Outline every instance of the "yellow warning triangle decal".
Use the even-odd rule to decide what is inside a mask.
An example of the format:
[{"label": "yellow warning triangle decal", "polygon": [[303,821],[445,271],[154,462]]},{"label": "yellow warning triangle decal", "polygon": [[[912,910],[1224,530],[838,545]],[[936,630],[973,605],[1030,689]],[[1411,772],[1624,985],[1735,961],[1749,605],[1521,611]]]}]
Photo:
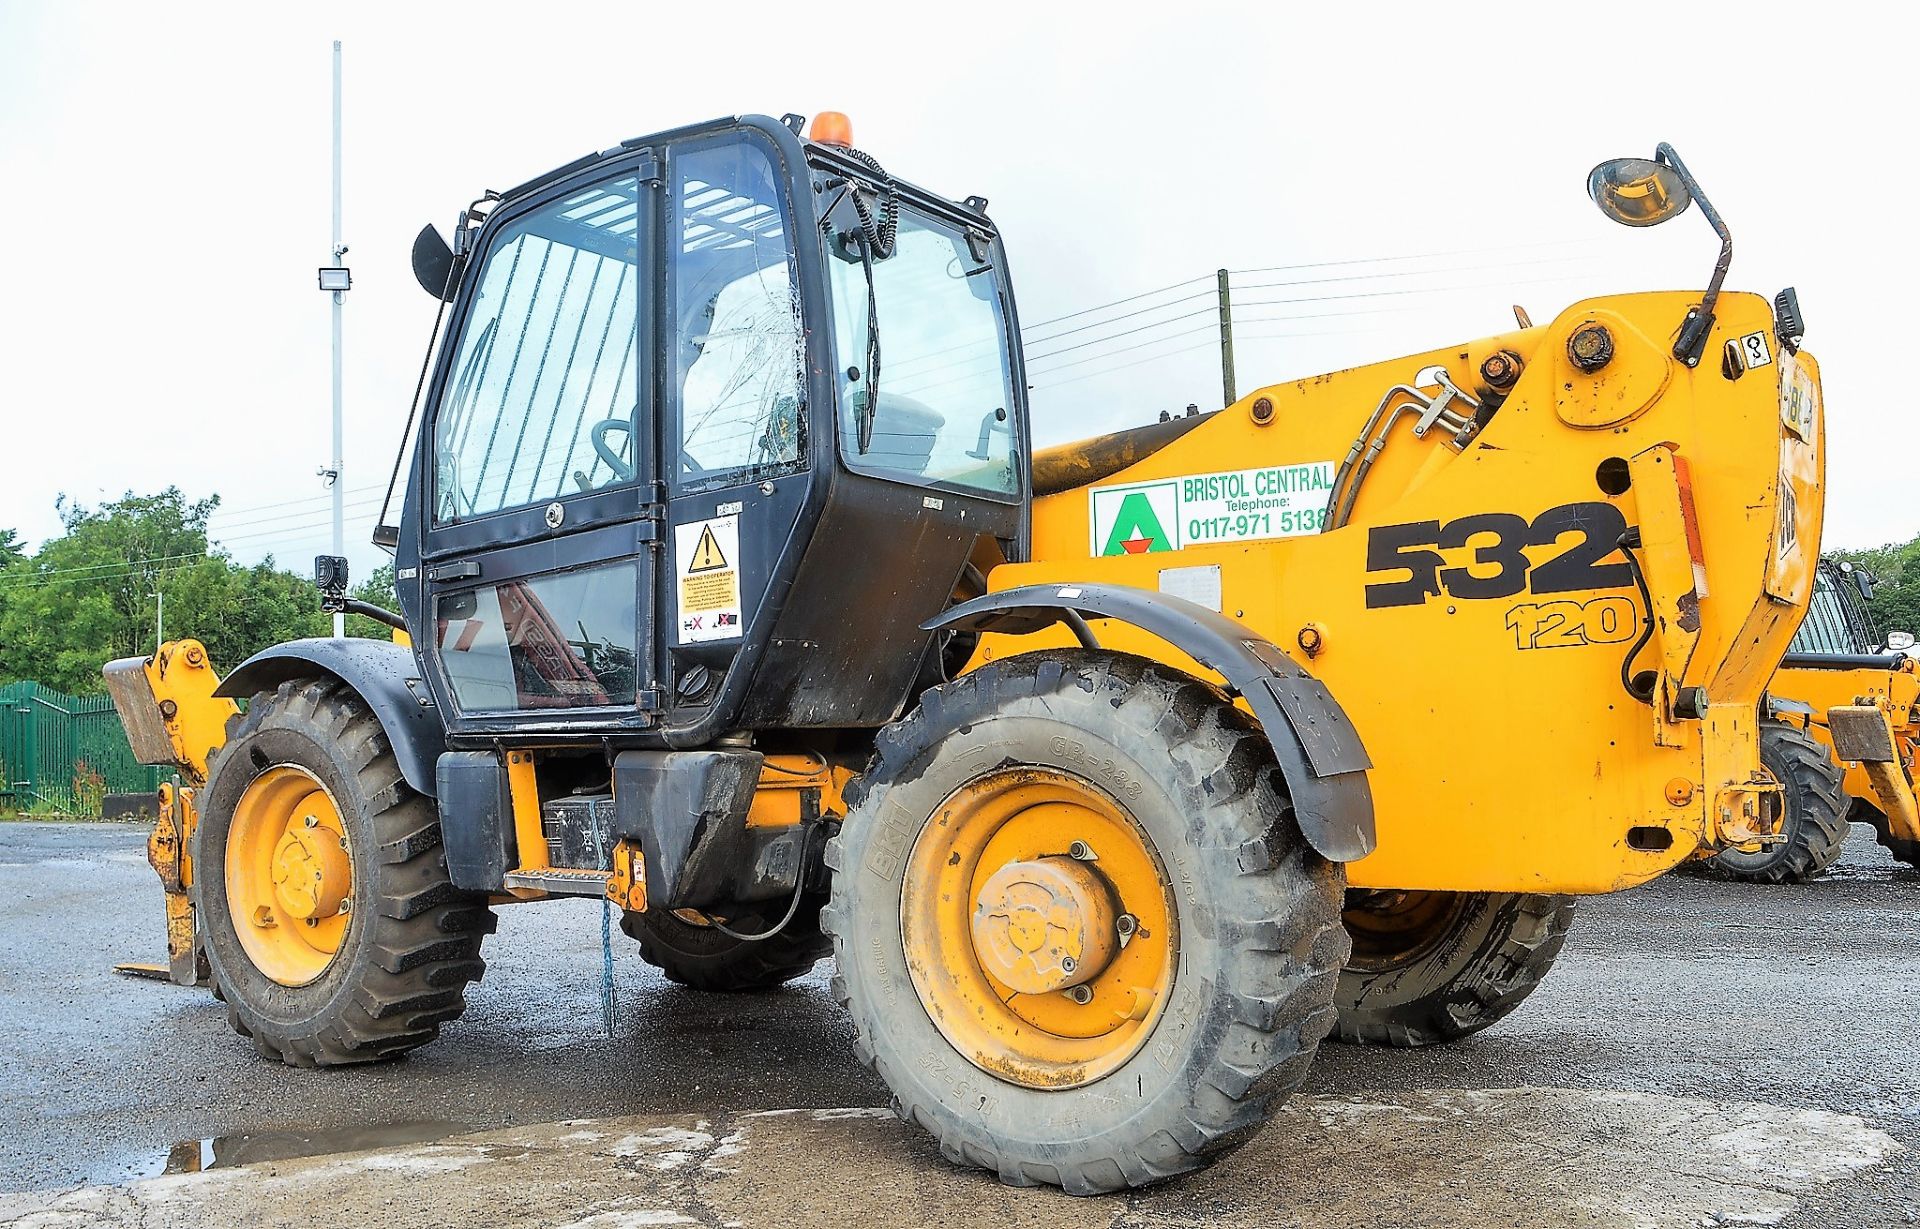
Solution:
[{"label": "yellow warning triangle decal", "polygon": [[693,557],[687,568],[687,574],[691,574],[728,568],[729,564],[723,554],[710,525],[705,525],[693,553]]}]

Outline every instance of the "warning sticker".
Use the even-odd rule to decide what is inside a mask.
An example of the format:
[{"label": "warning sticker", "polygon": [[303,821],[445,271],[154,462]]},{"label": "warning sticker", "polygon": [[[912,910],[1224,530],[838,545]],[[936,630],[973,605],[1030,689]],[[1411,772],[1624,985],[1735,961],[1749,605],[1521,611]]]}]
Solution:
[{"label": "warning sticker", "polygon": [[1195,545],[1289,537],[1319,532],[1336,468],[1332,460],[1190,476],[1145,483],[1093,488],[1090,493],[1091,553],[1098,556],[1176,551]]},{"label": "warning sticker", "polygon": [[680,642],[691,643],[738,638],[743,633],[739,577],[739,529],[737,516],[728,516],[675,526],[676,595]]}]

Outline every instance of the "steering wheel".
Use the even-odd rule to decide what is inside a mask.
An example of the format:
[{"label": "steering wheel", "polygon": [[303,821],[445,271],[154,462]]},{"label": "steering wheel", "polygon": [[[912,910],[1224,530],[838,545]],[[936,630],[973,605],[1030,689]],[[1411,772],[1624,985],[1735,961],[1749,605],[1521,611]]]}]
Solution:
[{"label": "steering wheel", "polygon": [[613,473],[618,481],[631,481],[635,476],[635,467],[608,444],[606,437],[609,432],[616,430],[627,434],[630,447],[633,429],[631,421],[615,418],[609,418],[598,423],[591,429],[591,443],[599,457]]}]

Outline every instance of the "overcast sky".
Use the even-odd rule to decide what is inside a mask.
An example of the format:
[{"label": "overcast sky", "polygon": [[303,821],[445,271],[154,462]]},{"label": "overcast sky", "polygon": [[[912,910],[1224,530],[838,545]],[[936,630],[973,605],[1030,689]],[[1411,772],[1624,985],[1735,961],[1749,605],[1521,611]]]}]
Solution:
[{"label": "overcast sky", "polygon": [[982,193],[1006,238],[1032,365],[1036,435],[1043,444],[1154,419],[1161,409],[1220,405],[1219,355],[1209,332],[1213,269],[1235,269],[1240,390],[1506,330],[1516,301],[1541,322],[1591,294],[1704,285],[1716,246],[1697,210],[1657,230],[1631,231],[1604,220],[1584,197],[1584,173],[1600,159],[1676,144],[1735,233],[1731,289],[1798,287],[1830,407],[1828,545],[1871,546],[1920,533],[1919,435],[1903,374],[1914,350],[1905,303],[1914,285],[1911,56],[1920,24],[1907,6],[1874,5],[1871,23],[1847,19],[1845,6],[1523,5],[1124,6],[930,5],[136,5],[0,0],[0,232],[7,238],[0,312],[0,522],[32,542],[57,531],[56,496],[90,502],[170,485],[224,499],[215,534],[242,560],[272,554],[298,571],[327,544],[328,300],[314,285],[328,242],[330,41],[346,41],[347,447],[349,538],[357,573],[382,557],[365,543],[406,414],[434,306],[409,273],[408,246],[423,221],[448,225],[468,200],[625,138],[725,113],[846,110],[858,143],[900,175],[952,196]]}]

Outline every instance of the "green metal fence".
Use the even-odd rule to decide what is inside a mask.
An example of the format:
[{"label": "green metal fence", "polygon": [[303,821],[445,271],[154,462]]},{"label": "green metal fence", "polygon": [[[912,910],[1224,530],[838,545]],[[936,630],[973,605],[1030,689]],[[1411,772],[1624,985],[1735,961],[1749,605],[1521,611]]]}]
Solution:
[{"label": "green metal fence", "polygon": [[109,696],[73,697],[32,682],[18,682],[0,688],[0,806],[21,810],[42,809],[97,815],[101,797],[108,792],[142,792],[155,790],[164,777],[163,769],[137,764]]}]

